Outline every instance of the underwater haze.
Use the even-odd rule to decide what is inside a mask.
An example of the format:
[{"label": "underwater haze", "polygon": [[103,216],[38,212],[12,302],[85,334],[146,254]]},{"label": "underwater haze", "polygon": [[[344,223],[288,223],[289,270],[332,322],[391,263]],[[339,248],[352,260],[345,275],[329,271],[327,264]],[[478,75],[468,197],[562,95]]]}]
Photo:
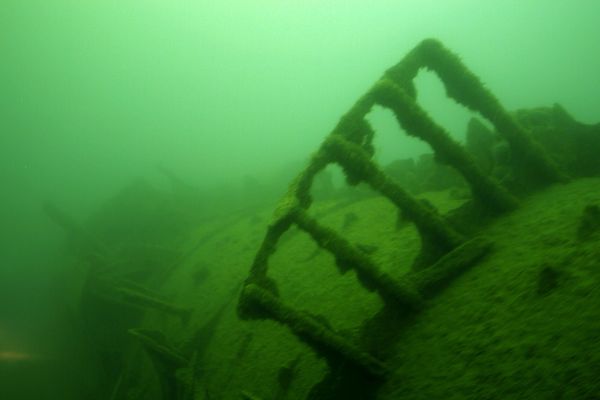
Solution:
[{"label": "underwater haze", "polygon": [[[600,1],[588,0],[508,0],[504,1],[448,0],[361,1],[355,0],[252,0],[119,0],[1,0],[0,5],[0,179],[3,184],[0,197],[0,399],[77,399],[95,381],[96,367],[84,357],[74,316],[68,304],[75,301],[64,287],[67,254],[64,230],[48,217],[46,204],[54,204],[75,220],[84,223],[131,182],[145,181],[162,190],[168,188],[172,174],[209,199],[199,223],[246,210],[249,184],[267,215],[337,122],[389,67],[393,66],[426,37],[438,39],[467,65],[509,111],[561,104],[575,120],[589,125],[600,121]],[[464,144],[468,122],[475,114],[446,97],[443,85],[432,72],[424,71],[417,76],[418,102],[456,140]],[[377,132],[374,144],[379,165],[429,152],[428,145],[401,132],[391,111],[376,107],[367,117]],[[247,250],[250,261],[268,224],[266,218],[255,232],[239,231],[239,237],[254,236]],[[231,268],[225,262],[219,269]]]}]

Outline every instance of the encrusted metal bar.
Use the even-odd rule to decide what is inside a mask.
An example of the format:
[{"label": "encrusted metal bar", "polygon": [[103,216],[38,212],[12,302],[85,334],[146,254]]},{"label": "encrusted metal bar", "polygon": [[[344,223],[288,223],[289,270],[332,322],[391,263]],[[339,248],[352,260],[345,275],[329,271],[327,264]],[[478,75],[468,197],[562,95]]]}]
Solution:
[{"label": "encrusted metal bar", "polygon": [[410,286],[406,285],[401,281],[397,281],[387,274],[381,271],[368,255],[357,248],[330,228],[324,227],[302,210],[298,210],[294,215],[294,220],[297,226],[309,234],[319,246],[331,252],[334,256],[339,270],[343,273],[350,269],[355,271],[360,282],[368,291],[376,291],[387,303],[413,310],[422,307],[422,300],[416,291]]},{"label": "encrusted metal bar", "polygon": [[189,360],[182,355],[168,343],[162,332],[145,329],[130,329],[129,333],[137,339],[149,356],[156,371],[160,382],[163,400],[178,400],[182,398],[185,388],[176,375],[178,369],[189,367]]},{"label": "encrusted metal bar", "polygon": [[435,246],[427,246],[429,251],[437,249],[440,254],[444,254],[460,244],[463,240],[462,236],[458,233],[433,210],[425,206],[410,195],[379,169],[364,150],[358,146],[345,140],[337,135],[331,135],[324,143],[322,147],[333,159],[341,164],[348,175],[368,183],[372,188],[385,196],[403,211],[404,215],[415,224],[421,235],[423,241],[430,241]]},{"label": "encrusted metal bar", "polygon": [[435,72],[445,86],[447,96],[473,111],[478,112],[492,123],[495,127],[506,139],[515,155],[526,163],[529,169],[533,170],[541,181],[547,183],[568,181],[568,177],[564,173],[548,155],[540,145],[532,139],[525,129],[518,124],[502,106],[498,100],[490,91],[486,89],[477,76],[462,63],[459,57],[447,49],[438,41],[434,39],[428,39],[423,41],[417,46],[402,60],[386,72],[385,76],[393,81],[399,86],[405,88],[409,95],[414,98],[415,93],[412,81],[421,68],[427,68]]},{"label": "encrusted metal bar", "polygon": [[413,286],[415,291],[425,298],[430,298],[437,294],[441,289],[455,278],[463,273],[468,269],[472,267],[490,252],[493,244],[486,237],[475,237],[455,249],[438,260],[435,264],[428,268],[422,270],[409,273],[405,278]]},{"label": "encrusted metal bar", "polygon": [[491,177],[483,173],[463,147],[453,140],[445,130],[430,119],[417,103],[400,87],[389,80],[382,80],[374,86],[371,92],[378,103],[392,110],[402,127],[409,133],[429,143],[435,153],[438,160],[455,168],[461,173],[470,186],[474,196],[485,208],[499,212],[508,211],[516,208],[518,203],[515,197],[513,196],[496,181]]},{"label": "encrusted metal bar", "polygon": [[347,339],[339,335],[329,327],[307,313],[296,310],[286,305],[274,295],[258,286],[253,284],[247,284],[244,289],[241,297],[242,307],[254,309],[250,314],[257,315],[277,321],[289,327],[296,336],[314,349],[320,355],[331,361],[342,359],[361,368],[366,372],[375,376],[384,376],[387,371],[384,364],[356,346]]},{"label": "encrusted metal bar", "polygon": [[143,310],[147,310],[151,309],[159,312],[176,316],[180,318],[183,324],[187,324],[193,311],[189,308],[185,308],[171,303],[162,299],[159,294],[152,291],[139,285],[130,283],[126,281],[113,280],[91,277],[88,283],[88,289],[96,296],[110,303],[117,304],[127,307],[131,307]]}]

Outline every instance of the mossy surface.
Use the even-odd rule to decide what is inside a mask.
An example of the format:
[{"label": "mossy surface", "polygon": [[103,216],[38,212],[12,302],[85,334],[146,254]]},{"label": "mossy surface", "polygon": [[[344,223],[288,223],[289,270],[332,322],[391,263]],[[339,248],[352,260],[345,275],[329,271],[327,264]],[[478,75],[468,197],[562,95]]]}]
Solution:
[{"label": "mossy surface", "polygon": [[[600,394],[596,372],[600,367],[600,293],[599,247],[597,240],[577,241],[579,220],[586,205],[600,202],[600,180],[591,178],[549,188],[526,199],[517,211],[500,217],[482,232],[495,246],[487,258],[455,280],[436,297],[430,300],[424,311],[402,326],[394,344],[386,349],[386,362],[394,370],[378,394],[377,399],[496,399],[515,398],[550,399],[593,398]],[[325,376],[327,365],[286,328],[272,321],[239,321],[234,301],[229,300],[247,272],[265,229],[251,222],[255,215],[231,220],[217,231],[218,221],[198,229],[186,246],[195,247],[194,239],[213,231],[218,232],[198,246],[196,252],[176,270],[163,289],[178,304],[195,308],[188,328],[156,312],[149,312],[144,323],[148,328],[161,330],[175,344],[184,342],[193,335],[193,328],[204,324],[225,302],[229,301],[199,364],[197,378],[197,399],[205,399],[205,391],[215,398],[238,399],[242,389],[264,399],[275,397],[278,389],[277,379],[280,368],[299,357],[296,375],[290,384],[287,399],[304,399],[313,386]],[[363,289],[352,272],[340,275],[332,255],[322,250],[313,255],[317,247],[309,236],[296,228],[286,232],[270,262],[269,276],[278,282],[280,298],[292,307],[308,311],[348,339],[358,343],[362,324],[381,310],[382,300],[376,295]],[[376,246],[370,257],[387,273],[396,278],[409,271],[412,259],[419,253],[419,241],[416,230],[409,223],[397,230],[395,223],[395,207],[384,197],[372,197],[332,210],[318,221],[339,231],[348,212],[357,215],[354,223],[343,232],[352,243]],[[423,195],[443,213],[462,204],[446,191]],[[200,261],[212,266],[211,273],[197,286],[190,277]],[[546,267],[556,271],[555,281],[539,292],[541,273]],[[333,200],[314,203],[311,213],[332,209]],[[271,210],[266,210],[257,216],[268,222]]]},{"label": "mossy surface", "polygon": [[[596,179],[579,181],[568,186],[553,187],[527,200],[522,209],[493,223],[487,234],[495,240],[495,252],[472,271],[459,278],[443,295],[431,301],[431,305],[400,338],[395,349],[398,380],[388,382],[380,398],[432,399],[503,398],[553,399],[596,398],[600,393],[600,383],[594,373],[600,365],[600,343],[597,339],[600,332],[600,276],[598,243],[581,245],[576,242],[577,220],[583,206],[600,197],[600,182]],[[539,293],[540,271],[550,266],[557,272],[556,281]]]}]

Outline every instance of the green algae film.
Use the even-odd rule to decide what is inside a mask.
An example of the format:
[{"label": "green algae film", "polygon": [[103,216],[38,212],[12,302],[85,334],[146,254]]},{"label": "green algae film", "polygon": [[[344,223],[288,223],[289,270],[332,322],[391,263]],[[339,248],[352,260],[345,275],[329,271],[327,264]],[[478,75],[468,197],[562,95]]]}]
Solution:
[{"label": "green algae film", "polygon": [[[597,151],[600,58],[595,50],[600,8],[594,1],[507,1],[496,5],[467,1],[225,1],[35,1],[4,0],[0,6],[0,174],[3,184],[0,208],[0,399],[239,399],[367,398],[394,399],[481,398],[590,399],[599,397],[597,242],[598,172]],[[238,299],[280,197],[347,110],[388,70],[425,38],[437,38],[476,74],[517,122],[531,132],[572,181],[531,194],[528,185],[510,180],[513,159],[502,148],[469,141],[469,119],[475,115],[447,98],[441,81],[429,70],[416,76],[417,101],[433,120],[476,155],[478,166],[520,198],[517,210],[499,218],[471,218],[460,227],[460,235],[484,234],[493,244],[493,252],[457,278],[412,318],[381,312],[383,302],[377,291],[366,290],[359,272],[348,270],[301,229],[291,228],[281,238],[269,263],[269,275],[286,305],[309,313],[303,320],[331,330],[384,362],[391,373],[372,390],[354,392],[326,378],[334,367],[287,328],[272,321],[239,320]],[[310,217],[339,233],[389,277],[400,280],[421,252],[419,230],[392,203],[364,185],[346,187],[340,166],[331,166],[315,178]],[[461,175],[435,165],[429,146],[400,130],[392,112],[377,107],[366,116],[375,133],[372,144],[377,164],[420,202],[455,221],[466,221],[454,211],[471,197]],[[153,345],[142,347],[130,331],[143,332]],[[190,367],[179,368],[172,354],[182,355]]]}]

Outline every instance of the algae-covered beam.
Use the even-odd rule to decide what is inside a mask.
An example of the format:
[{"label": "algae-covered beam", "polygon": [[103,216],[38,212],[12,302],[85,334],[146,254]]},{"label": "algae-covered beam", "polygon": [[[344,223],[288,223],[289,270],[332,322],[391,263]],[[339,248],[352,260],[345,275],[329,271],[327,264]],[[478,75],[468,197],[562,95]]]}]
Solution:
[{"label": "algae-covered beam", "polygon": [[158,331],[146,329],[130,329],[129,333],[138,339],[148,353],[152,354],[152,356],[160,360],[161,364],[171,369],[176,369],[186,367],[190,361],[169,344],[163,334]]},{"label": "algae-covered beam", "polygon": [[428,251],[439,253],[429,259],[435,259],[435,256],[441,256],[463,242],[462,236],[458,233],[435,212],[411,196],[378,168],[376,164],[371,161],[369,155],[360,147],[343,139],[338,135],[332,135],[324,142],[323,147],[335,160],[341,164],[346,173],[368,183],[373,189],[381,193],[393,202],[404,214],[410,220],[414,222]]},{"label": "algae-covered beam", "polygon": [[[250,274],[245,282],[247,284],[252,283],[258,285],[267,290],[271,291],[275,296],[279,293],[275,282],[267,276],[268,268],[268,261],[271,255],[276,251],[280,236],[288,230],[292,223],[290,215],[286,215],[279,218],[270,225],[258,251],[255,256],[251,267]],[[237,310],[242,311],[239,316],[245,318],[251,318],[251,316],[245,316],[242,310]]]},{"label": "algae-covered beam", "polygon": [[494,212],[501,212],[511,210],[517,207],[517,200],[495,180],[481,171],[473,159],[462,146],[452,139],[444,129],[431,120],[425,111],[400,87],[396,85],[390,80],[382,80],[373,87],[371,92],[377,103],[390,109],[395,115],[400,125],[409,133],[427,142],[433,149],[438,160],[455,168],[461,173],[471,188],[474,197],[484,207]]},{"label": "algae-covered beam", "polygon": [[365,117],[370,111],[375,103],[367,91],[353,106],[338,122],[336,126],[330,135],[341,135],[346,139],[360,146],[371,155],[375,152],[372,142],[375,132]]},{"label": "algae-covered beam", "polygon": [[478,112],[492,123],[495,127],[505,138],[510,145],[514,154],[526,161],[529,169],[533,169],[540,180],[549,183],[567,181],[567,177],[549,157],[541,146],[531,138],[529,134],[508,114],[494,95],[486,89],[477,76],[468,69],[461,61],[459,57],[444,47],[438,40],[428,39],[423,41],[402,60],[386,72],[385,76],[407,90],[411,97],[415,97],[412,81],[420,69],[425,67],[433,71],[437,74],[444,85],[448,96],[469,109]]},{"label": "algae-covered beam", "polygon": [[137,338],[149,356],[158,375],[164,400],[180,400],[185,392],[185,389],[177,377],[176,373],[178,369],[188,367],[189,361],[168,343],[162,332],[145,329],[130,329],[128,333]]},{"label": "algae-covered beam", "polygon": [[325,325],[306,313],[298,311],[286,305],[268,291],[254,284],[249,284],[244,287],[240,301],[243,308],[251,308],[258,309],[250,313],[257,315],[261,314],[265,318],[272,319],[289,327],[296,336],[314,349],[320,355],[324,357],[330,362],[342,360],[353,364],[374,376],[384,376],[387,370],[384,364],[356,346],[347,339],[341,336]]},{"label": "algae-covered beam", "polygon": [[[283,234],[289,229],[292,224],[292,214],[295,209],[299,207],[308,208],[312,201],[310,194],[310,189],[314,176],[326,166],[328,161],[321,152],[314,154],[309,164],[294,180],[290,185],[285,195],[278,203],[259,249],[256,254],[251,267],[249,276],[245,282],[256,284],[270,291],[276,296],[278,292],[275,282],[267,276],[268,270],[268,261],[271,255],[276,251],[278,242]],[[241,318],[246,317],[240,313]]]},{"label": "algae-covered beam", "polygon": [[463,273],[468,269],[472,267],[490,252],[493,243],[484,237],[476,237],[466,242],[441,258],[433,265],[429,268],[416,272],[409,273],[406,277],[407,281],[411,283],[416,291],[425,298],[431,298],[455,278]]},{"label": "algae-covered beam", "polygon": [[100,278],[95,278],[91,287],[94,294],[108,302],[119,304],[124,306],[136,308],[144,310],[151,309],[164,313],[174,315],[180,318],[185,325],[191,317],[192,310],[171,303],[161,299],[159,295],[146,288],[141,288],[136,284],[131,284],[126,281],[113,281]]},{"label": "algae-covered beam", "polygon": [[[245,280],[244,285],[255,285],[270,293],[274,296],[278,296],[278,290],[276,282],[267,275],[268,271],[268,262],[270,257],[276,250],[278,241],[282,234],[288,230],[292,223],[291,217],[286,210],[285,214],[277,216],[274,222],[270,225],[258,251],[255,256],[248,278]],[[244,294],[243,290],[238,301],[237,314],[242,319],[248,319],[265,318],[261,311],[254,307],[245,307],[246,303],[243,298]],[[282,200],[287,202],[287,197]]]},{"label": "algae-covered beam", "polygon": [[294,215],[294,220],[298,227],[308,233],[319,246],[331,252],[335,257],[338,267],[342,273],[349,269],[353,269],[362,285],[369,291],[376,291],[385,302],[411,310],[421,308],[421,298],[411,287],[395,280],[387,274],[381,271],[372,261],[369,256],[357,248],[333,230],[321,225],[302,210],[298,210]]}]

